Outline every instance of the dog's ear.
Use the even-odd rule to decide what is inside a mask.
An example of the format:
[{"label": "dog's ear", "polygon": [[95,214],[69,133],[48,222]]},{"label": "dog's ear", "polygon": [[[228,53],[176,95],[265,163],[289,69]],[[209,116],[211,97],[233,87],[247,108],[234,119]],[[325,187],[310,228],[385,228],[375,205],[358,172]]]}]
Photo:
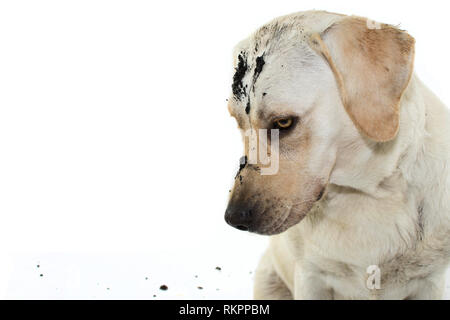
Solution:
[{"label": "dog's ear", "polygon": [[407,33],[391,26],[382,24],[375,24],[366,19],[354,17],[348,17],[334,24],[322,33],[312,35],[310,43],[314,50],[323,56],[330,66],[336,78],[344,107],[357,128],[364,134],[371,139],[378,142],[384,142],[396,138],[399,126],[399,106],[401,98],[410,81],[413,72],[414,52],[415,39]]}]

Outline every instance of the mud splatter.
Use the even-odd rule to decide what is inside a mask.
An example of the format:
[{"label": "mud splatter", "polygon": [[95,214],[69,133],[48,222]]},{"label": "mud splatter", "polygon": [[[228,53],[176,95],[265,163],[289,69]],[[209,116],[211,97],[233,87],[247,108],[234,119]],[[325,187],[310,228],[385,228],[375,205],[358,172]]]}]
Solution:
[{"label": "mud splatter", "polygon": [[250,99],[249,99],[246,106],[245,110],[246,114],[249,114],[251,109],[250,104]]},{"label": "mud splatter", "polygon": [[235,73],[233,77],[232,91],[236,99],[241,100],[243,96],[246,96],[246,91],[243,85],[242,81],[248,69],[247,58],[247,56],[245,52],[241,52],[238,57],[238,64],[236,68],[235,69]]},{"label": "mud splatter", "polygon": [[239,177],[240,177],[241,182],[242,180],[242,176],[240,174],[242,170],[246,167],[248,159],[247,160],[247,156],[243,156],[240,160],[240,162],[239,169],[236,175],[235,179]]},{"label": "mud splatter", "polygon": [[253,78],[253,84],[255,84],[257,80],[263,69],[264,65],[265,65],[264,54],[256,58],[256,65]]}]

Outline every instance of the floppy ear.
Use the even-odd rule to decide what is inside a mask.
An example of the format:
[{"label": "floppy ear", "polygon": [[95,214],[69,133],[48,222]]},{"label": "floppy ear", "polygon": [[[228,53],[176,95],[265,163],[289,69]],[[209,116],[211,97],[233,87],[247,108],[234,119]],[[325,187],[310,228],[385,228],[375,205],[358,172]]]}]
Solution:
[{"label": "floppy ear", "polygon": [[399,107],[402,96],[410,81],[413,70],[415,39],[405,32],[388,25],[375,25],[366,19],[354,17],[348,17],[334,24],[322,33],[312,35],[310,43],[312,48],[326,59],[336,78],[344,107],[357,128],[368,137],[378,142],[384,142],[396,138],[399,126]]}]

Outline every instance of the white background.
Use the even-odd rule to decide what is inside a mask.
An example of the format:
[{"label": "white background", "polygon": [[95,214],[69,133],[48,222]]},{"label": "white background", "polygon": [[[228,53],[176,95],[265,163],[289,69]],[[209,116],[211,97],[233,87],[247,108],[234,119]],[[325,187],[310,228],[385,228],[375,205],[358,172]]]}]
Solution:
[{"label": "white background", "polygon": [[[223,220],[227,196],[242,148],[238,131],[226,108],[232,77],[231,52],[234,45],[264,23],[277,16],[303,10],[320,9],[358,15],[397,25],[409,31],[417,40],[416,72],[450,106],[447,75],[450,69],[448,33],[448,1],[261,1],[79,1],[1,1],[0,7],[0,294],[8,298],[251,298],[252,273],[268,239],[232,230]],[[170,287],[165,293],[158,289],[163,283]]]}]

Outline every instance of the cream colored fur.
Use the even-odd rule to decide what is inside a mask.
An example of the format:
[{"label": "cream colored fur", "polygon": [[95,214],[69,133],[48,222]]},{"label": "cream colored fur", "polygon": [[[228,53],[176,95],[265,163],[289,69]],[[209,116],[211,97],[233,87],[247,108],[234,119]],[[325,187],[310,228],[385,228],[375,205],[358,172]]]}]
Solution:
[{"label": "cream colored fur", "polygon": [[[444,291],[444,278],[450,255],[450,120],[448,110],[414,74],[399,104],[399,131],[393,140],[380,143],[365,137],[355,126],[343,107],[335,77],[324,58],[310,50],[308,43],[311,35],[322,32],[345,16],[324,12],[311,11],[279,18],[269,23],[288,26],[279,37],[276,49],[271,48],[271,54],[277,58],[267,62],[256,89],[257,95],[268,90],[272,94],[264,101],[253,101],[251,116],[255,116],[261,108],[282,113],[291,109],[305,118],[311,131],[312,138],[307,171],[329,177],[326,196],[312,208],[304,220],[279,235],[271,236],[270,245],[259,265],[255,279],[254,299],[441,299]],[[367,267],[377,265],[381,272],[381,288],[375,291],[367,287]],[[246,119],[238,102],[230,104],[230,111],[241,123],[240,128],[257,125],[251,121],[245,125]],[[252,47],[257,40],[269,36],[261,30],[239,44],[236,50]],[[286,48],[300,46],[304,53],[303,58],[295,56]],[[281,68],[288,65],[295,65],[288,71]],[[321,169],[329,166],[329,172]]]}]

